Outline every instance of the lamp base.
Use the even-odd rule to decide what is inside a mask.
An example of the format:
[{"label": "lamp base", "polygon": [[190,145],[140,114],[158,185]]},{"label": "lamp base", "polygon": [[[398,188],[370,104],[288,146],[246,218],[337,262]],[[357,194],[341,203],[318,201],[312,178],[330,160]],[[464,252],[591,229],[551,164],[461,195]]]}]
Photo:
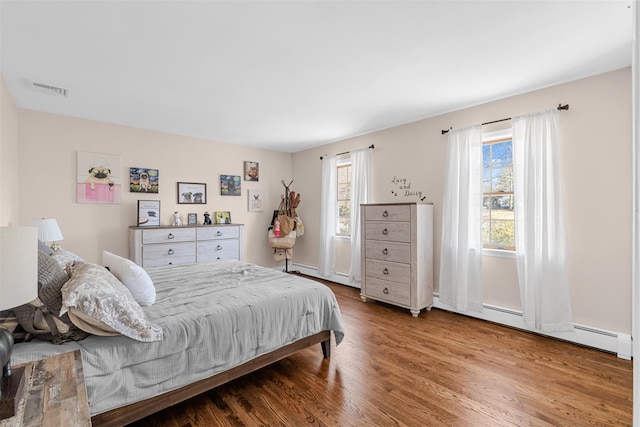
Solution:
[{"label": "lamp base", "polygon": [[1,381],[0,412],[0,420],[14,416],[17,413],[19,404],[23,394],[25,379],[25,367],[12,368],[12,375],[7,377],[2,376]]}]

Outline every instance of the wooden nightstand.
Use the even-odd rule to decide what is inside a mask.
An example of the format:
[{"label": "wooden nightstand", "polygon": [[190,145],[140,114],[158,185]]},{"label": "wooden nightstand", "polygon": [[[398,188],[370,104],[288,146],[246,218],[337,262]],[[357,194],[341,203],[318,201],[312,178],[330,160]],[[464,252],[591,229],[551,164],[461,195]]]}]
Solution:
[{"label": "wooden nightstand", "polygon": [[82,359],[80,351],[75,351],[49,357],[45,359],[20,365],[25,367],[25,381],[23,398],[20,403],[16,416],[0,421],[0,427],[63,426],[77,427],[84,426],[91,426],[90,416],[82,365]]}]

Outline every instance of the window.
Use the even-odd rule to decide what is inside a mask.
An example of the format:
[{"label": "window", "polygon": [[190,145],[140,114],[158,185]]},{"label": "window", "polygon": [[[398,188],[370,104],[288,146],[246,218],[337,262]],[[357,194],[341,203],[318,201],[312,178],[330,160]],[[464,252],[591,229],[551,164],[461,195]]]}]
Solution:
[{"label": "window", "polygon": [[483,146],[483,248],[492,249],[515,250],[515,203],[513,189],[513,167],[512,144],[511,135],[497,139],[485,138]]},{"label": "window", "polygon": [[345,159],[338,159],[337,166],[337,202],[338,216],[336,235],[339,236],[351,236],[351,164],[348,157]]}]

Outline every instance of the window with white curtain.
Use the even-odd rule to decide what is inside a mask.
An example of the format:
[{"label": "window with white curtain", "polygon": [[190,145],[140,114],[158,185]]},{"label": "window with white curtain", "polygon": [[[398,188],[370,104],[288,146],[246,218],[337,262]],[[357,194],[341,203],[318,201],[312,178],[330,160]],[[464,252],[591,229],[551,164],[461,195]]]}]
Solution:
[{"label": "window with white curtain", "polygon": [[511,132],[501,131],[500,132],[488,133],[483,133],[483,198],[482,219],[483,248],[515,251],[515,210],[513,168],[513,156]]}]

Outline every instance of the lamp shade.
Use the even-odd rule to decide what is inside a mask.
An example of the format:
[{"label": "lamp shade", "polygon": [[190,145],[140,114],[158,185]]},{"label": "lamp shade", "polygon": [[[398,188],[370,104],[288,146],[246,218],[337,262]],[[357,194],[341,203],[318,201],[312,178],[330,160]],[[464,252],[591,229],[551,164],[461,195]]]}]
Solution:
[{"label": "lamp shade", "polygon": [[43,219],[35,221],[35,225],[37,225],[38,231],[38,239],[44,242],[54,242],[63,240],[63,236],[56,220],[52,218],[43,218]]},{"label": "lamp shade", "polygon": [[38,295],[38,232],[36,227],[0,227],[0,310],[10,309],[34,300]]}]

